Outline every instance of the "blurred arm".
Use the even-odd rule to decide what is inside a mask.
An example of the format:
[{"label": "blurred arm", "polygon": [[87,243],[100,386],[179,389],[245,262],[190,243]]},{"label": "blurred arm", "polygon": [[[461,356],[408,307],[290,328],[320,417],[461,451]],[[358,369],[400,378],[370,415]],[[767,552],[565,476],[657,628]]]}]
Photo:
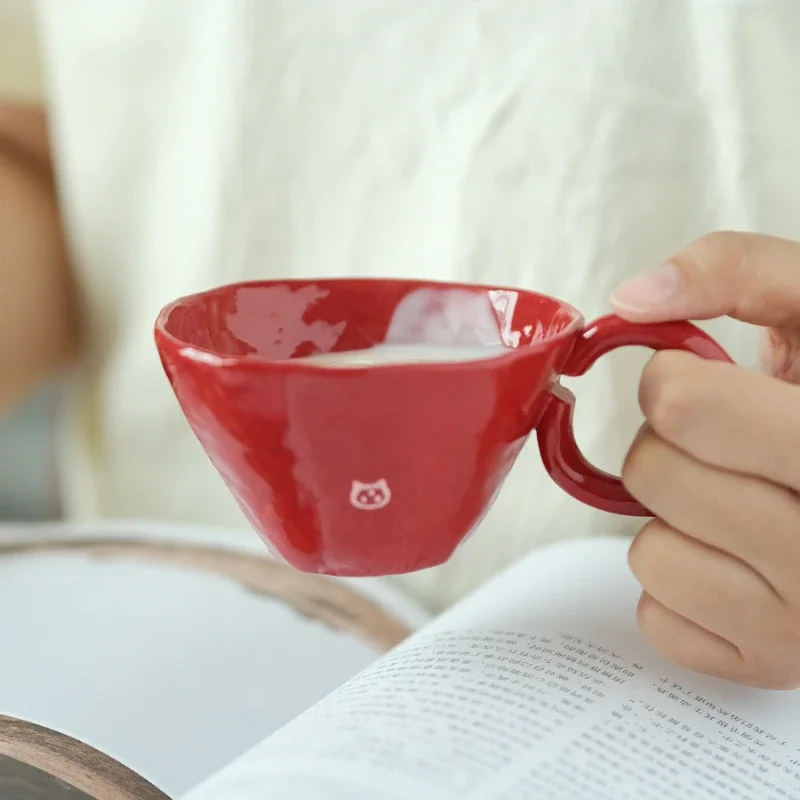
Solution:
[{"label": "blurred arm", "polygon": [[67,365],[78,350],[78,320],[77,305],[63,238],[51,166],[46,120],[43,112],[0,104],[0,416],[21,398],[41,379]]}]

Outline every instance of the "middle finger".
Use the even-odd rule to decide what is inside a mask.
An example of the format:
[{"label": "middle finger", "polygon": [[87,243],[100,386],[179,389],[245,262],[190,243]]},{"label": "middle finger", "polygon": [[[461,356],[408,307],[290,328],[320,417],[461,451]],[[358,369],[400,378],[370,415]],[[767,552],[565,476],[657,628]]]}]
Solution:
[{"label": "middle finger", "polygon": [[662,440],[650,427],[645,424],[630,450],[623,469],[623,481],[633,496],[669,526],[745,562],[754,570],[788,603],[800,605],[800,503],[794,493],[759,478],[725,471],[696,460]]}]

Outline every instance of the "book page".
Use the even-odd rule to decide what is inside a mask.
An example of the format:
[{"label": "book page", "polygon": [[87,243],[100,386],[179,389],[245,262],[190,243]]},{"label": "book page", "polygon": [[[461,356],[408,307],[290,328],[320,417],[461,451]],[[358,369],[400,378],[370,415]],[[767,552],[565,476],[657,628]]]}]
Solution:
[{"label": "book page", "polygon": [[800,694],[752,690],[683,671],[659,658],[638,634],[634,617],[640,589],[626,566],[627,541],[589,540],[566,544],[535,554],[446,614],[188,796],[186,800],[255,800],[265,795],[290,800],[325,798],[396,800],[403,798],[510,800],[787,800],[800,797]]},{"label": "book page", "polygon": [[[410,604],[368,581],[337,581],[299,573],[274,561],[255,535],[112,522],[88,526],[0,527],[0,715],[68,736],[118,760],[173,798],[206,778],[302,712],[402,640],[425,617]],[[29,769],[48,769],[39,761],[27,761]]]}]

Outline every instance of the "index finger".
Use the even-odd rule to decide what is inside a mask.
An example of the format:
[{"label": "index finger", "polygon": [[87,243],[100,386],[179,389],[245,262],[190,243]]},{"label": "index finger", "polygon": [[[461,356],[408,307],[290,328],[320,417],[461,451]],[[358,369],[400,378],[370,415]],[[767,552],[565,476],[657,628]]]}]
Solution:
[{"label": "index finger", "polygon": [[682,319],[704,320],[726,315],[745,322],[767,327],[800,325],[800,243],[774,237],[745,233],[719,232],[701,238],[675,254],[664,264],[625,283],[612,294],[612,302],[619,315],[632,321],[655,322]]}]

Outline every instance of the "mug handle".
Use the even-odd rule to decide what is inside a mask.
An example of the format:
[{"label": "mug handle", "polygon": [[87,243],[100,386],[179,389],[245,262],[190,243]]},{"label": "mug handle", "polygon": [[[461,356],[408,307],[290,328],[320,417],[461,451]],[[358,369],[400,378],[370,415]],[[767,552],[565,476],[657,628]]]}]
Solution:
[{"label": "mug handle", "polygon": [[[624,487],[620,478],[609,474],[592,465],[582,454],[576,442],[573,427],[575,395],[556,381],[550,389],[551,395],[537,429],[538,443],[544,467],[556,484],[573,497],[593,507],[616,514],[630,516],[652,516],[648,510],[634,499]],[[730,358],[720,345],[696,326],[688,322],[632,323],[610,314],[584,327],[574,348],[560,373],[568,377],[583,376],[601,356],[622,346],[642,346],[657,350],[684,350],[708,359],[731,362]]]}]

